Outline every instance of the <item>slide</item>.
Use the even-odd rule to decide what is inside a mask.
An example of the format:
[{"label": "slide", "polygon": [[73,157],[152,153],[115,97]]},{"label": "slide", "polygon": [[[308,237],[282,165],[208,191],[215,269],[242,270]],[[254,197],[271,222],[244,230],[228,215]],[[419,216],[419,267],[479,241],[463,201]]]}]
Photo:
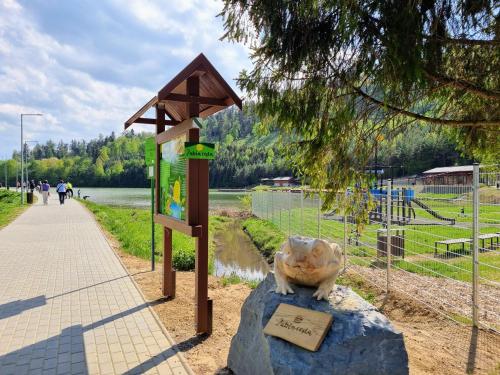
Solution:
[{"label": "slide", "polygon": [[454,225],[455,223],[455,219],[453,218],[448,218],[441,215],[432,209],[427,205],[420,200],[416,198],[412,198],[411,200],[417,205],[426,211],[434,217],[440,220],[445,221],[449,221],[450,225]]}]

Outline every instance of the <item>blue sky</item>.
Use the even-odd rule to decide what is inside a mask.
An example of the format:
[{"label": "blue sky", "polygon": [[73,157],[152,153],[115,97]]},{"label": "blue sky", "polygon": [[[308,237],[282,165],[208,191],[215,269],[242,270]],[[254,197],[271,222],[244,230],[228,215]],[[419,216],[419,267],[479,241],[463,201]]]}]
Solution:
[{"label": "blue sky", "polygon": [[223,32],[222,20],[216,17],[222,7],[221,1],[201,0],[166,0],[162,1],[128,0],[84,1],[68,0],[0,0],[0,158],[10,157],[14,149],[20,149],[20,113],[42,112],[45,116],[25,118],[25,138],[43,142],[50,138],[54,140],[88,139],[112,132],[121,133],[124,121],[149,99],[182,68],[202,51],[238,93],[234,80],[240,70],[251,67],[247,49],[240,45],[218,41]]}]

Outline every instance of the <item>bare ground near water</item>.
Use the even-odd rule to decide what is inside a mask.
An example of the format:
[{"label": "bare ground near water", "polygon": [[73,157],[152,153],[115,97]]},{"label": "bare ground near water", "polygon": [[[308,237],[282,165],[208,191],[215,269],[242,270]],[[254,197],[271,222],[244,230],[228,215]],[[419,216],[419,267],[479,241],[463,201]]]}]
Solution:
[{"label": "bare ground near water", "polygon": [[[251,291],[247,285],[241,284],[223,286],[221,280],[215,277],[209,276],[209,295],[214,301],[213,333],[210,337],[196,336],[194,326],[194,272],[177,272],[176,299],[166,301],[161,299],[161,265],[154,272],[150,272],[150,262],[130,255],[121,251],[117,242],[108,234],[111,245],[126,267],[159,317],[178,345],[179,350],[183,352],[193,371],[197,374],[229,373],[225,367],[231,339],[238,330],[241,306]],[[410,362],[410,375],[435,374],[461,374],[468,373],[489,374],[500,374],[500,336],[484,331],[474,331],[470,328],[454,323],[404,295],[394,293],[388,298],[375,288],[366,285],[366,290],[377,294],[375,304],[404,335]]]}]

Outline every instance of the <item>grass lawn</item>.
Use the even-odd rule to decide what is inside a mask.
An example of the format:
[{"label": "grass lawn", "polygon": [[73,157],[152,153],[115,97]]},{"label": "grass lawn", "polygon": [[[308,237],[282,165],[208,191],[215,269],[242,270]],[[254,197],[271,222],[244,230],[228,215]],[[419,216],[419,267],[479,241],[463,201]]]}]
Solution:
[{"label": "grass lawn", "polygon": [[[151,259],[151,213],[148,209],[127,208],[103,205],[84,200],[80,200],[95,216],[100,224],[116,238],[120,243],[123,250],[128,253],[144,259]],[[185,271],[195,269],[195,239],[173,230],[173,264],[175,269]],[[209,222],[209,238],[210,270],[212,272],[214,247],[213,240],[213,233],[224,225],[228,219],[223,217],[215,216],[211,216]],[[156,259],[159,260],[163,251],[163,228],[160,224],[155,224],[155,249]]]},{"label": "grass lawn", "polygon": [[21,206],[20,202],[21,194],[17,192],[4,189],[0,189],[0,228],[4,227],[16,218],[20,214],[29,207],[27,204]]}]

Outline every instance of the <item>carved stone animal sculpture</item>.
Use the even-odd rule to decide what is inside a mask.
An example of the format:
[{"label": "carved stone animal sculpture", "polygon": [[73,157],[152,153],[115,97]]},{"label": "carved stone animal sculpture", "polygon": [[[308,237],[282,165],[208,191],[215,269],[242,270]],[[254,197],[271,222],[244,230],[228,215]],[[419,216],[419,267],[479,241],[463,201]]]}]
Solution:
[{"label": "carved stone animal sculpture", "polygon": [[342,267],[342,252],[340,246],[335,243],[330,243],[324,240],[304,237],[300,236],[291,236],[282,245],[280,251],[275,254],[274,263],[274,271],[277,285],[276,292],[281,294],[294,293],[289,283],[310,286],[317,286],[318,288],[313,295],[318,300],[327,299],[334,286],[337,277]]}]

